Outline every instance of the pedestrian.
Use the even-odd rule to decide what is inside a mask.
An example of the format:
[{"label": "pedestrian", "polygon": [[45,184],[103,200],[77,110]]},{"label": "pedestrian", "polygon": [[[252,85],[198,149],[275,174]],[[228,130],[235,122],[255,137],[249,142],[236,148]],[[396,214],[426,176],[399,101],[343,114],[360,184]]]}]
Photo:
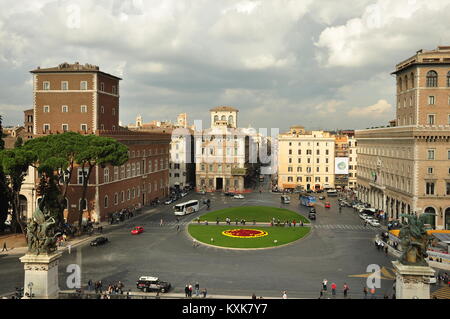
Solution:
[{"label": "pedestrian", "polygon": [[91,279],[89,279],[88,284],[88,290],[91,291],[92,289],[92,287],[93,283]]},{"label": "pedestrian", "polygon": [[199,289],[199,283],[197,282],[196,281],[195,288],[196,297],[199,297],[200,289],[199,291],[200,287]]},{"label": "pedestrian", "polygon": [[189,297],[192,298],[192,296],[193,288],[191,284],[190,283],[188,287],[189,291]]},{"label": "pedestrian", "polygon": [[371,295],[371,299],[376,299],[375,295],[376,291],[375,287],[372,287],[370,290]]},{"label": "pedestrian", "polygon": [[177,230],[178,233],[180,230],[180,226],[178,223],[176,228]]},{"label": "pedestrian", "polygon": [[327,281],[328,283],[327,279],[324,279],[322,283],[322,288],[324,291],[325,293],[327,290]]},{"label": "pedestrian", "polygon": [[254,292],[252,295],[252,299],[257,299],[256,295]]},{"label": "pedestrian", "polygon": [[295,229],[296,226],[296,220],[293,220],[293,225]]},{"label": "pedestrian", "polygon": [[124,284],[120,281],[119,280],[117,287],[118,292],[121,294],[123,294],[123,292]]},{"label": "pedestrian", "polygon": [[320,293],[319,299],[323,299],[322,298],[324,294],[324,290],[322,289],[321,288]]},{"label": "pedestrian", "polygon": [[287,295],[287,291],[283,291],[282,295],[282,299],[288,299]]},{"label": "pedestrian", "polygon": [[369,288],[365,287],[363,288],[364,298],[365,299],[367,299],[368,289]]},{"label": "pedestrian", "polygon": [[388,253],[388,245],[385,245],[384,251],[385,249],[385,254],[387,257]]},{"label": "pedestrian", "polygon": [[216,225],[219,225],[219,218],[217,216],[216,221]]},{"label": "pedestrian", "polygon": [[189,289],[188,285],[186,285],[184,291],[185,289],[185,297],[188,298],[189,296]]},{"label": "pedestrian", "polygon": [[6,241],[5,241],[3,246],[2,253],[4,251],[8,251],[7,248]]},{"label": "pedestrian", "polygon": [[98,287],[100,294],[102,293],[103,289],[102,281],[100,280],[98,283]]},{"label": "pedestrian", "polygon": [[349,288],[349,287],[345,282],[344,285],[343,289],[344,297],[345,298],[346,298],[348,294]]},{"label": "pedestrian", "polygon": [[205,288],[203,288],[203,298],[206,298],[207,294],[207,289]]},{"label": "pedestrian", "polygon": [[193,239],[193,246],[194,248],[197,247],[197,240],[195,239]]},{"label": "pedestrian", "polygon": [[333,282],[331,286],[332,294],[332,296],[336,296],[336,291],[337,285]]},{"label": "pedestrian", "polygon": [[160,223],[160,227],[164,226],[163,225],[163,219],[161,217]]},{"label": "pedestrian", "polygon": [[71,254],[71,246],[69,243],[68,248],[68,253]]}]

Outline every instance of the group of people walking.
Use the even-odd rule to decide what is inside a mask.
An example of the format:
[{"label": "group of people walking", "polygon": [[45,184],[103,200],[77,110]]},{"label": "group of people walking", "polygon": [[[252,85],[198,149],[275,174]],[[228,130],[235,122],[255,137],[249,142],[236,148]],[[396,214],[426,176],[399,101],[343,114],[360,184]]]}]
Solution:
[{"label": "group of people walking", "polygon": [[[289,221],[291,220],[287,220],[282,223],[280,219],[278,219],[272,218],[270,225],[273,227],[274,226],[291,227],[296,227],[297,223],[297,221],[295,220]],[[303,227],[304,225],[303,221],[301,219],[300,222],[298,224],[299,227]]]},{"label": "group of people walking", "polygon": [[200,297],[201,294],[203,298],[206,298],[207,294],[207,290],[208,289],[204,288],[200,291],[200,286],[198,282],[197,281],[193,287],[190,283],[185,286],[185,297],[188,298],[192,298],[193,296],[194,291],[195,291],[195,295],[197,298]]},{"label": "group of people walking", "polygon": [[[322,282],[322,286],[320,291],[320,295],[319,299],[321,299],[326,296],[326,295],[328,291],[328,284],[329,284],[327,279],[324,279]],[[350,288],[348,284],[346,283],[345,282],[342,288],[342,292],[345,299],[346,297],[347,299]],[[332,297],[335,298],[337,293],[337,284],[333,282],[332,282],[330,286],[331,290]]]},{"label": "group of people walking", "polygon": [[90,291],[94,290],[98,295],[98,293],[103,294],[104,291],[107,295],[118,294],[123,294],[124,292],[124,284],[120,281],[114,283],[110,283],[107,287],[105,291],[101,280],[94,282],[90,279],[88,282],[88,290]]}]

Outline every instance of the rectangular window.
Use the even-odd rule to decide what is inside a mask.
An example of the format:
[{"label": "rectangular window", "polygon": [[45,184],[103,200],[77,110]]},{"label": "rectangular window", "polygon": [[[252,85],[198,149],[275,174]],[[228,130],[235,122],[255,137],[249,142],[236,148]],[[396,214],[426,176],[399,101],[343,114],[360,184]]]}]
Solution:
[{"label": "rectangular window", "polygon": [[105,87],[105,86],[103,82],[101,82],[100,85],[100,91],[103,91],[104,93]]},{"label": "rectangular window", "polygon": [[85,168],[83,172],[83,169],[79,168],[78,171],[78,183],[79,185],[83,185],[84,181],[87,176],[88,170],[86,169]]},{"label": "rectangular window", "polygon": [[43,109],[44,114],[45,113],[49,113],[50,111],[50,106],[44,106]]},{"label": "rectangular window", "polygon": [[63,105],[62,108],[62,112],[64,113],[68,113],[68,106],[67,105]]},{"label": "rectangular window", "polygon": [[446,195],[450,195],[450,182],[446,182]]},{"label": "rectangular window", "polygon": [[81,81],[80,84],[80,90],[87,90],[87,81]]},{"label": "rectangular window", "polygon": [[64,132],[68,132],[69,128],[68,124],[62,124],[62,131]]},{"label": "rectangular window", "polygon": [[435,151],[434,149],[430,149],[427,151],[428,155],[427,159],[430,160],[434,160],[435,158]]},{"label": "rectangular window", "polygon": [[428,120],[428,125],[435,125],[435,115],[433,114],[428,114],[427,118]]},{"label": "rectangular window", "polygon": [[432,167],[428,167],[427,171],[429,175],[430,174],[433,174],[433,168]]},{"label": "rectangular window", "polygon": [[66,91],[64,90],[68,90],[68,82],[66,81],[62,81],[61,84],[61,90]]},{"label": "rectangular window", "polygon": [[433,182],[427,182],[426,185],[426,195],[434,195],[434,193],[435,183]]},{"label": "rectangular window", "polygon": [[43,133],[48,133],[50,130],[50,124],[44,124],[43,127]]},{"label": "rectangular window", "polygon": [[88,128],[87,124],[81,124],[80,128],[82,132],[87,132]]},{"label": "rectangular window", "polygon": [[117,93],[116,86],[112,86],[112,93],[115,94]]},{"label": "rectangular window", "polygon": [[81,108],[81,113],[87,113],[87,106],[86,105],[82,105]]},{"label": "rectangular window", "polygon": [[431,105],[435,105],[435,96],[428,96],[428,104]]}]

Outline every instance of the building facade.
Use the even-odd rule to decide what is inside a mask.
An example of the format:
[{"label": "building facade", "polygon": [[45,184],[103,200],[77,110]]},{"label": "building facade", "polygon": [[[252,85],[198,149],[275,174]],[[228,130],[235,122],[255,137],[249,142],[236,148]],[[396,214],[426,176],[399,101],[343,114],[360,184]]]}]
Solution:
[{"label": "building facade", "polygon": [[358,143],[358,173],[357,182],[358,196],[376,208],[386,211],[391,219],[399,219],[401,214],[425,214],[430,225],[437,229],[450,229],[450,47],[441,46],[434,50],[427,51],[423,50],[417,51],[415,55],[396,65],[396,69],[393,73],[397,81],[397,94],[396,121],[391,123],[392,127],[357,131],[356,136]]},{"label": "building facade", "polygon": [[283,190],[290,189],[317,190],[326,189],[335,187],[334,163],[335,159],[335,137],[328,132],[320,131],[307,131],[302,126],[292,127],[288,133],[278,135],[278,188]]},{"label": "building facade", "polygon": [[[162,198],[168,195],[170,134],[158,132],[132,132],[119,126],[119,78],[100,71],[99,66],[63,63],[57,67],[44,69],[38,68],[32,71],[34,87],[33,92],[34,101],[33,112],[33,132],[35,137],[72,131],[113,138],[127,146],[129,153],[129,161],[120,167],[96,167],[90,177],[86,202],[81,199],[84,174],[81,168],[76,167],[71,179],[66,202],[65,218],[70,224],[78,220],[78,212],[82,208],[84,219],[95,221],[104,221],[112,214],[125,208],[142,207],[157,198]],[[27,192],[23,194],[27,201],[32,201],[34,205],[38,199],[34,187],[33,193]],[[38,185],[38,177],[34,171],[34,184]],[[28,216],[31,216],[32,211],[28,211]]]},{"label": "building facade", "polygon": [[220,106],[210,110],[211,120],[211,128],[195,132],[195,139],[196,187],[198,191],[204,191],[211,192],[215,191],[232,192],[240,193],[245,191],[250,172],[251,163],[249,163],[251,147],[256,147],[254,141],[248,134],[247,130],[238,128],[237,123],[238,110],[232,107],[224,106]]}]

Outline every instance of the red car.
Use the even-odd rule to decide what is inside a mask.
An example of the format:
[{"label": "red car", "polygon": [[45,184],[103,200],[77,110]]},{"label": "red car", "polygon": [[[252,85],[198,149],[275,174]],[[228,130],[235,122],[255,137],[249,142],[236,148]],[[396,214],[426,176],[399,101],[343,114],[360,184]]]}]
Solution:
[{"label": "red car", "polygon": [[331,206],[330,202],[326,202],[325,204],[325,208],[331,208]]},{"label": "red car", "polygon": [[131,232],[132,235],[137,235],[143,233],[144,229],[142,226],[138,226],[134,228]]}]

